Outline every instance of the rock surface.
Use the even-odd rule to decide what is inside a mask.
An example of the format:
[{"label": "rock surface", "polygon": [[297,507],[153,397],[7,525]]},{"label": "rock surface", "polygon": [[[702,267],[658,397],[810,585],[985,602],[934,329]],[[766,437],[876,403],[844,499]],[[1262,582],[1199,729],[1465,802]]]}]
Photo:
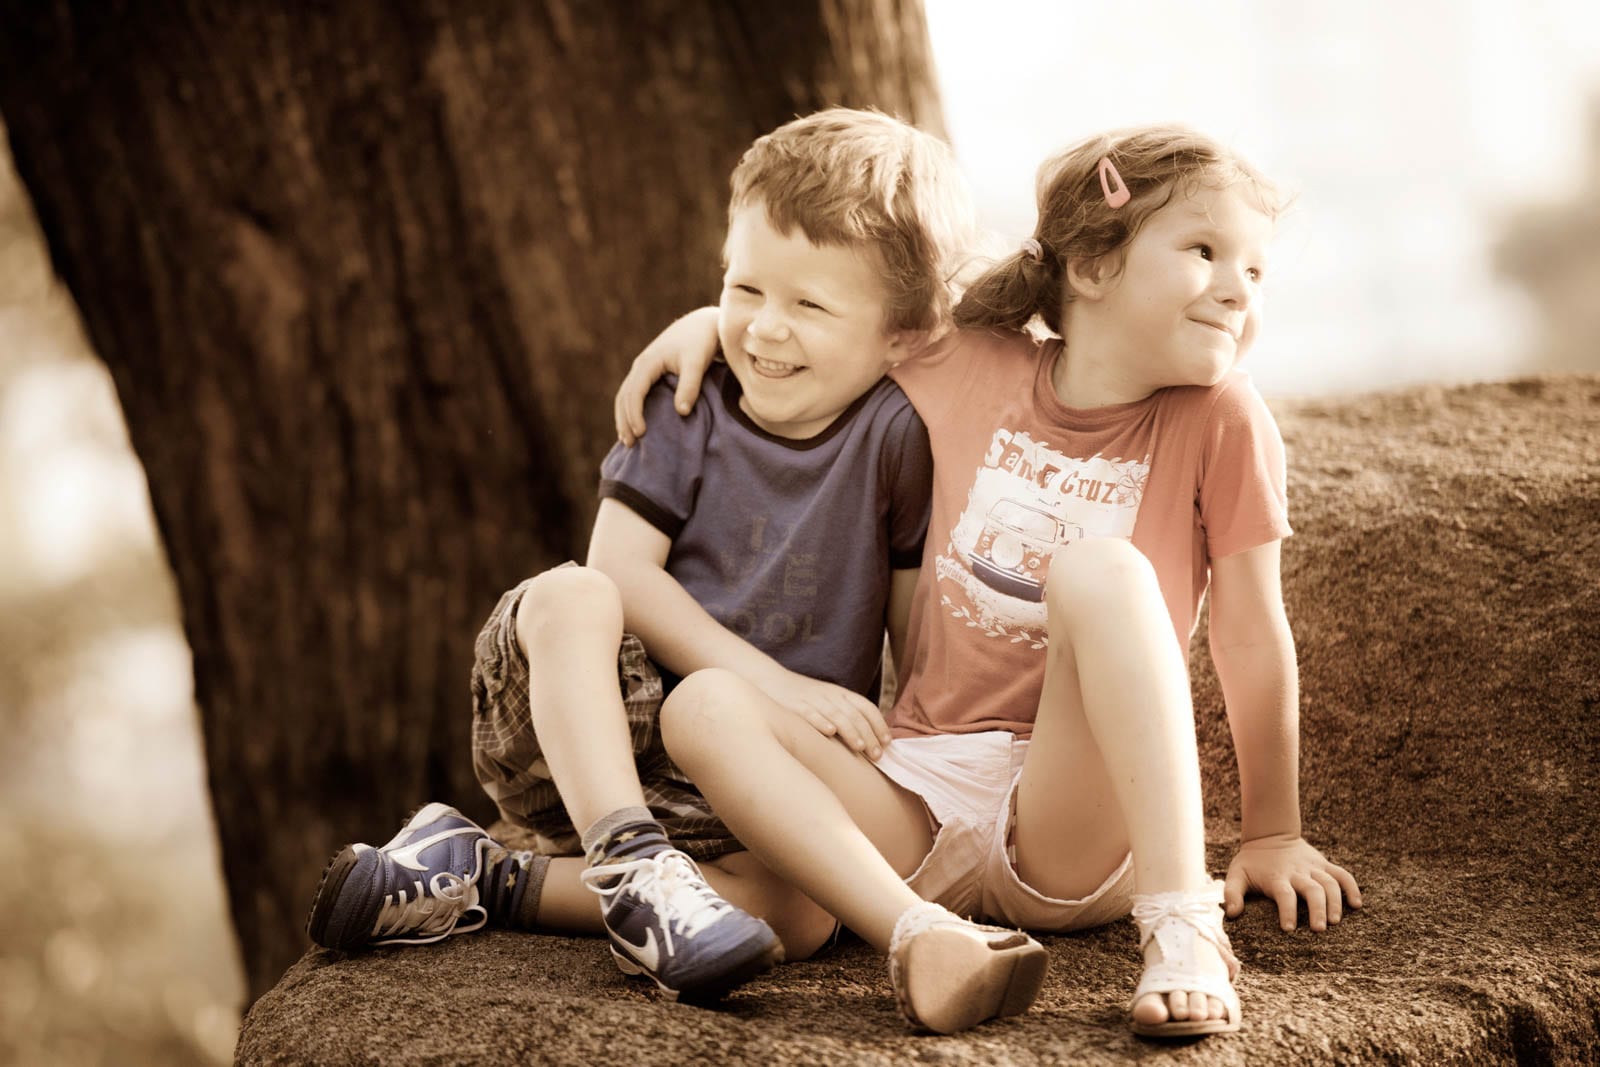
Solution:
[{"label": "rock surface", "polygon": [[[1172,1062],[1176,1064],[1589,1063],[1600,1059],[1600,891],[1595,874],[1600,756],[1600,376],[1588,375],[1273,404],[1288,445],[1293,536],[1284,547],[1285,596],[1300,650],[1302,685],[1302,800],[1308,836],[1360,878],[1368,905],[1325,934],[1279,932],[1268,903],[1254,898],[1229,931],[1242,962],[1243,1033],[1164,1045],[1133,1038],[1124,1017],[1138,968],[1131,922],[1079,935],[1044,938],[1053,962],[1044,993],[1028,1015],[948,1038],[909,1033],[896,1014],[882,961],[858,942],[774,971],[709,1011],[667,1003],[619,975],[599,941],[493,932],[350,957],[313,949],[247,1015],[237,1053],[240,1063],[422,1062],[936,1064]],[[1237,842],[1237,785],[1220,698],[1196,635],[1196,693],[1214,870],[1223,870]]]}]

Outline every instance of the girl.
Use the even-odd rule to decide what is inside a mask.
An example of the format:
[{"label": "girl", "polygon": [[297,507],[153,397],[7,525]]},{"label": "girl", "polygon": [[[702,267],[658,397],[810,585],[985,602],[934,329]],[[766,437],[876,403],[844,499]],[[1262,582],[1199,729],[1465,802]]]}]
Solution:
[{"label": "girl", "polygon": [[[707,672],[682,684],[662,714],[666,746],[738,837],[765,862],[889,956],[892,983],[910,1021],[946,1031],[1026,1009],[1037,989],[1037,969],[955,951],[951,911],[1050,933],[1082,929],[1132,913],[1146,965],[1129,1010],[1135,1032],[1172,1037],[1238,1029],[1240,1013],[1223,907],[1237,915],[1247,888],[1272,895],[1287,930],[1303,897],[1314,930],[1361,903],[1356,880],[1302,839],[1298,800],[1297,667],[1279,586],[1279,543],[1288,533],[1282,440],[1260,397],[1236,366],[1259,332],[1266,251],[1282,204],[1272,185],[1232,152],[1189,130],[1162,125],[1089,138],[1046,164],[1039,177],[1039,224],[1020,250],[972,284],[955,311],[955,334],[891,372],[928,424],[935,464],[934,504],[887,747],[849,716],[798,718],[731,673]],[[1205,869],[1203,813],[1187,666],[1187,645],[1209,582],[1211,651],[1224,692],[1241,777],[1242,843],[1223,883]],[[623,439],[643,433],[639,396],[681,350],[680,411],[692,397],[713,344],[710,315],[697,311],[641,356],[617,400]],[[1037,321],[1052,335],[1041,343],[1021,330]]]}]

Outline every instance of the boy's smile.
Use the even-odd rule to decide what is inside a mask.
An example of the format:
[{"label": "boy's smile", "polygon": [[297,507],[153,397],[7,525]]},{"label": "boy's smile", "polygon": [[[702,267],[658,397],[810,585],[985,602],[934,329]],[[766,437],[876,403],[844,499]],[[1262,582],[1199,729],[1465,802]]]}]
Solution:
[{"label": "boy's smile", "polygon": [[725,245],[726,269],[720,307],[718,332],[725,358],[744,392],[739,406],[759,427],[776,436],[794,439],[811,438],[828,426],[905,354],[901,335],[885,331],[886,297],[874,256],[844,245],[815,245],[798,229],[786,235],[774,229],[758,202],[734,213]]}]

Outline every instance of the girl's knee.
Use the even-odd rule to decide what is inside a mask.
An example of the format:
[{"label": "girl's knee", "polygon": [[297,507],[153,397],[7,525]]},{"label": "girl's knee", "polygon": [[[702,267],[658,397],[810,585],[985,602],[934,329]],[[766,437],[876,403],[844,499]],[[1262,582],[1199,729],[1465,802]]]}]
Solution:
[{"label": "girl's knee", "polygon": [[577,628],[614,630],[620,640],[623,623],[623,611],[620,593],[613,581],[602,572],[588,567],[574,566],[557,568],[543,573],[530,580],[517,607],[517,633],[525,648]]},{"label": "girl's knee", "polygon": [[1129,541],[1120,538],[1100,537],[1071,542],[1054,553],[1049,565],[1046,589],[1047,601],[1053,609],[1085,607],[1106,603],[1108,598],[1153,591],[1159,596],[1159,588],[1153,568],[1148,559]]},{"label": "girl's knee", "polygon": [[692,748],[696,739],[703,739],[713,744],[731,728],[736,728],[749,720],[752,697],[760,692],[738,675],[725,669],[707,668],[693,673],[679,682],[663,704],[660,721],[663,740],[674,757]]}]

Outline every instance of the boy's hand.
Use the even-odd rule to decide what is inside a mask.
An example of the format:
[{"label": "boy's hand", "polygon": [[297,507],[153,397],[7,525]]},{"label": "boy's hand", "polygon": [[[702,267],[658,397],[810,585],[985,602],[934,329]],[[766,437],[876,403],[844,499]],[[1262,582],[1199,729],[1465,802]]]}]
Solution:
[{"label": "boy's hand", "polygon": [[718,346],[717,324],[718,308],[706,306],[678,318],[652,340],[633,362],[614,399],[614,419],[619,441],[630,447],[645,433],[644,407],[645,397],[652,385],[667,373],[677,373],[679,377],[674,396],[676,409],[680,415],[687,415],[698,397],[703,376],[713,360]]},{"label": "boy's hand", "polygon": [[1242,913],[1246,891],[1255,891],[1276,901],[1281,929],[1290,931],[1296,928],[1298,897],[1305,897],[1309,928],[1317,932],[1341,921],[1344,906],[1359,908],[1362,902],[1358,883],[1348,871],[1331,862],[1300,836],[1271,835],[1244,842],[1229,868],[1225,881],[1224,898],[1225,913],[1230,919]]},{"label": "boy's hand", "polygon": [[799,716],[825,736],[836,737],[848,747],[875,760],[882,756],[882,746],[889,743],[891,735],[878,707],[861,695],[836,684],[815,680],[793,672],[786,672],[786,676],[776,685],[768,688],[768,694],[780,705]]}]

